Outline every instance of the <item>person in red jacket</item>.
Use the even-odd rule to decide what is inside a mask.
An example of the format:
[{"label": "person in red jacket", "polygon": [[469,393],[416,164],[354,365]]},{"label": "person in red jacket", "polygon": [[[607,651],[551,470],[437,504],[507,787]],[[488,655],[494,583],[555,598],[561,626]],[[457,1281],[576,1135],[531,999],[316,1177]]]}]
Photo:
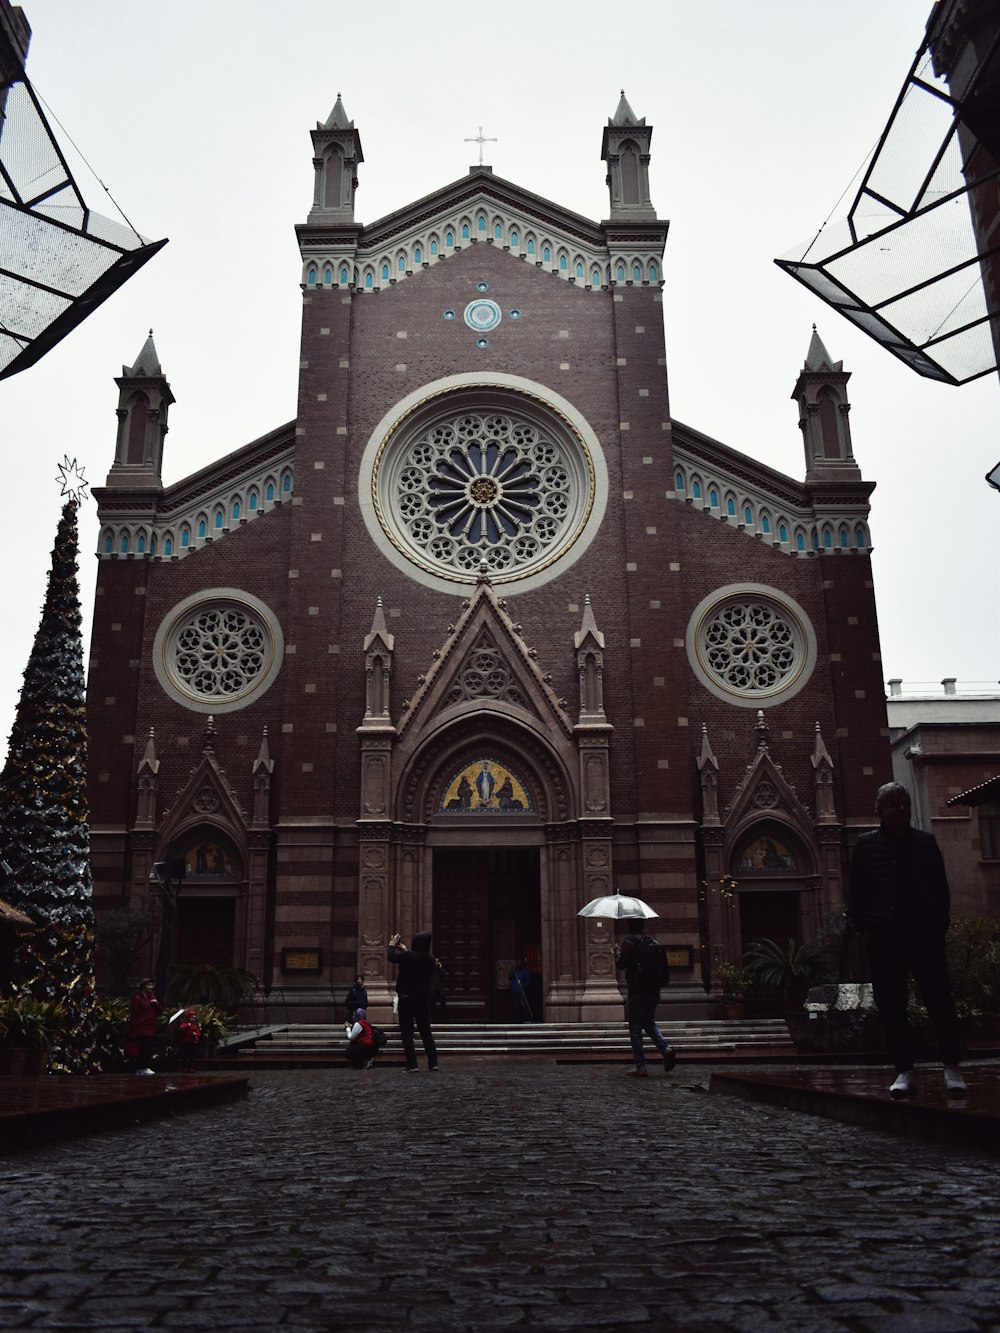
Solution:
[{"label": "person in red jacket", "polygon": [[130,1016],[130,1036],[137,1060],[136,1073],[148,1076],[154,1072],[151,1066],[158,1021],[162,1006],[156,997],[154,983],[151,978],[146,977],[140,981],[131,1001]]},{"label": "person in red jacket", "polygon": [[198,1019],[197,1009],[189,1008],[182,1015],[178,1025],[178,1036],[180,1048],[181,1067],[183,1072],[194,1072],[194,1061],[198,1046],[202,1039],[202,1033]]},{"label": "person in red jacket", "polygon": [[367,1011],[362,1007],[355,1011],[353,1024],[349,1032],[344,1054],[349,1063],[358,1068],[370,1068],[374,1063],[378,1048],[376,1044],[372,1027],[367,1018]]}]

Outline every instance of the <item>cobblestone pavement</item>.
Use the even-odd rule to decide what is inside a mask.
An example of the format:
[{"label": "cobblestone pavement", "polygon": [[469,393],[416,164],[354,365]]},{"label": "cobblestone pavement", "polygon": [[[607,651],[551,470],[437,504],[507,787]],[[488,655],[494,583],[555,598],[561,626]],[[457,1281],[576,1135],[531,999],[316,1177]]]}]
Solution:
[{"label": "cobblestone pavement", "polygon": [[435,1075],[391,1069],[254,1073],[249,1101],[29,1152],[1,1163],[0,1329],[397,1330],[561,1329],[802,1330],[812,1333],[953,1333],[1000,1328],[1000,1163],[957,1149],[942,1148],[709,1094],[707,1067],[628,1080],[621,1068],[454,1064]]}]

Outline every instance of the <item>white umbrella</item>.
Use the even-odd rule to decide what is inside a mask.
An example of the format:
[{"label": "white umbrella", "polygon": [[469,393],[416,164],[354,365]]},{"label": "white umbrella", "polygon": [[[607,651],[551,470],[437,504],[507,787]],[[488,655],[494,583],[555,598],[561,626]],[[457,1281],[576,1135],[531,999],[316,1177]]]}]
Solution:
[{"label": "white umbrella", "polygon": [[616,893],[599,897],[591,901],[578,911],[579,917],[602,917],[616,919],[656,918],[659,914],[641,899]]}]

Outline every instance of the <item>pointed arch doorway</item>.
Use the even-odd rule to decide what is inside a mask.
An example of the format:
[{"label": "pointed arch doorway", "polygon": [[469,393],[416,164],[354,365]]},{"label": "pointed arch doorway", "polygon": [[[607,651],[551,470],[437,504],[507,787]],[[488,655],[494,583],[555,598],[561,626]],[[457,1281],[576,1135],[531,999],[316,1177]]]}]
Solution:
[{"label": "pointed arch doorway", "polygon": [[513,1003],[507,976],[518,959],[527,958],[532,978],[529,1000],[535,1021],[542,1020],[542,938],[540,848],[519,846],[481,847],[438,847],[433,850],[433,946],[444,967],[449,1021],[456,1022],[493,1022],[501,1024],[513,1021]]}]

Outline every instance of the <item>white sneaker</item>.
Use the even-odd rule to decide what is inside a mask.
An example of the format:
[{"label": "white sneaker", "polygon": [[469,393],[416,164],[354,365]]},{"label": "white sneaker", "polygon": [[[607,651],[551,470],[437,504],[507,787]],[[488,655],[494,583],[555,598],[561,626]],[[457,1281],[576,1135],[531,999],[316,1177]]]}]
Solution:
[{"label": "white sneaker", "polygon": [[890,1087],[889,1092],[890,1096],[895,1097],[901,1097],[913,1095],[915,1091],[914,1075],[912,1071],[904,1071],[897,1074],[896,1078]]},{"label": "white sneaker", "polygon": [[150,1068],[144,1068],[136,1071],[138,1075],[154,1075],[154,1070]]},{"label": "white sneaker", "polygon": [[943,1072],[945,1088],[948,1093],[961,1093],[963,1094],[967,1092],[967,1084],[960,1070],[957,1066],[945,1066]]}]

